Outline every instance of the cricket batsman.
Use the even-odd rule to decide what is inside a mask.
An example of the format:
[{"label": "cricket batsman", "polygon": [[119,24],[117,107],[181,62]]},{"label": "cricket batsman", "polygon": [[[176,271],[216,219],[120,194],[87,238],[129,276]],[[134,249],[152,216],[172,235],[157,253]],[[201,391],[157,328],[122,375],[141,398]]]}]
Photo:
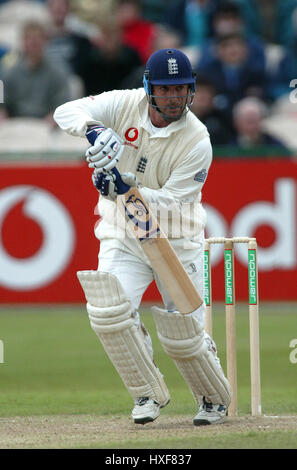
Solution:
[{"label": "cricket batsman", "polygon": [[[164,302],[164,308],[153,307],[152,311],[159,339],[165,351],[172,359],[192,392],[198,411],[192,422],[196,426],[224,422],[231,399],[231,389],[220,364],[214,341],[204,330],[205,316],[205,303],[191,314],[184,315],[179,312],[135,237],[131,236],[128,225],[120,218],[117,201],[118,195],[137,185],[145,200],[158,216],[161,227],[165,228],[169,240],[199,293],[203,299],[204,235],[206,215],[201,202],[203,188],[212,160],[212,148],[208,130],[190,110],[195,92],[196,78],[188,58],[182,51],[174,49],[161,49],[152,54],[146,65],[143,78],[143,88],[128,90],[115,90],[69,102],[58,107],[54,114],[55,121],[67,133],[85,138],[95,134],[95,139],[85,154],[89,167],[93,169],[92,182],[100,193],[98,206],[101,219],[94,232],[100,243],[98,271],[80,271],[78,276],[87,300],[87,310],[92,327],[134,401],[131,417],[135,423],[143,424],[155,420],[171,398],[162,374],[154,362],[151,337],[141,321],[138,311],[145,290],[154,279]],[[116,167],[120,174],[120,179],[110,172]]]}]

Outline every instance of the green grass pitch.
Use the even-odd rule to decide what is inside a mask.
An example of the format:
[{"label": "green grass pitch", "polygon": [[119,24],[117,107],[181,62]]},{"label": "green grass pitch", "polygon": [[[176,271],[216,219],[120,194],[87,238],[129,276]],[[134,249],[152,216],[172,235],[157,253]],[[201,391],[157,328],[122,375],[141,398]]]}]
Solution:
[{"label": "green grass pitch", "polygon": [[[220,431],[209,439],[210,427],[201,430],[192,426],[191,421],[197,410],[191,393],[170,358],[165,355],[159,343],[153,319],[148,308],[142,308],[142,319],[151,334],[155,353],[155,361],[164,375],[171,394],[171,402],[162,412],[157,421],[134,430],[135,426],[130,419],[132,400],[106,355],[99,341],[90,326],[84,306],[50,307],[38,306],[22,308],[10,307],[0,307],[0,338],[4,346],[4,362],[0,364],[0,448],[21,445],[12,439],[11,444],[7,443],[1,432],[5,423],[13,423],[15,416],[26,423],[28,419],[51,423],[55,418],[65,423],[74,419],[87,423],[118,423],[121,429],[127,429],[127,435],[119,439],[116,433],[114,439],[99,433],[98,437],[89,441],[80,435],[62,446],[135,448],[157,447],[161,448],[232,447],[297,447],[297,364],[291,359],[297,356],[289,345],[297,336],[297,309],[295,303],[273,304],[264,304],[260,306],[261,379],[263,422],[257,421],[257,428],[245,427],[245,423],[253,423],[250,413],[250,387],[248,313],[245,303],[237,307],[237,354],[239,415],[238,430],[236,419],[229,425],[214,426]],[[214,307],[213,319],[215,339],[222,365],[225,371],[225,330],[224,305]],[[292,420],[296,428],[284,425],[280,428],[265,424],[265,416],[277,416]],[[163,431],[166,427],[178,430],[172,435]],[[61,446],[57,440],[49,441],[48,446]],[[148,438],[143,429],[151,430],[153,435]],[[136,432],[138,439],[128,437]],[[47,447],[43,442],[36,446]],[[26,446],[34,446],[31,441]],[[200,437],[198,441],[194,433]]]}]

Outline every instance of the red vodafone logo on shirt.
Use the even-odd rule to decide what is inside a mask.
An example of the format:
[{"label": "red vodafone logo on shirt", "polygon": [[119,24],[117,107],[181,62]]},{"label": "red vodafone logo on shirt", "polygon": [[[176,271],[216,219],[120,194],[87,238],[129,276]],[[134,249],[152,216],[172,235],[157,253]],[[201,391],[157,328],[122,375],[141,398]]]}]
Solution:
[{"label": "red vodafone logo on shirt", "polygon": [[130,127],[125,133],[125,139],[130,142],[135,142],[133,141],[137,140],[138,136],[139,133],[137,128],[134,127]]},{"label": "red vodafone logo on shirt", "polygon": [[134,127],[131,127],[126,130],[125,135],[126,142],[124,143],[127,145],[129,145],[137,149],[139,148],[131,142],[135,142],[138,138],[139,133],[138,129]]}]

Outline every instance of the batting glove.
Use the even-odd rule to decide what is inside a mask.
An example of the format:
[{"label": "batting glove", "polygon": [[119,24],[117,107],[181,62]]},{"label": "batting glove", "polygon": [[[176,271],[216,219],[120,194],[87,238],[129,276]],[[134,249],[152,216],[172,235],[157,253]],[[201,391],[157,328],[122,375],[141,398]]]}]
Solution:
[{"label": "batting glove", "polygon": [[129,191],[130,187],[136,187],[138,184],[137,178],[134,174],[129,172],[121,174],[116,170],[113,172],[106,173],[105,171],[99,171],[95,169],[92,175],[92,180],[94,185],[101,194],[110,200],[115,200],[118,195],[123,194]]},{"label": "batting glove", "polygon": [[123,141],[113,129],[109,128],[107,129],[102,126],[89,126],[85,136],[88,137],[88,134],[95,131],[98,135],[93,145],[86,152],[86,160],[89,164],[89,167],[108,171],[115,167],[120,159],[124,149],[124,145]]}]

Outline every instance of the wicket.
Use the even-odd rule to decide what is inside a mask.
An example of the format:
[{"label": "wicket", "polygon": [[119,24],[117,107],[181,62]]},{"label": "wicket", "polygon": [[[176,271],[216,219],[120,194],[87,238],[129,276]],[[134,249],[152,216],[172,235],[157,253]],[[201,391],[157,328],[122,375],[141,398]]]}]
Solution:
[{"label": "wicket", "polygon": [[241,237],[226,238],[220,237],[213,237],[205,240],[204,264],[204,287],[205,289],[204,298],[206,306],[206,319],[205,330],[212,337],[212,294],[211,271],[211,244],[224,244],[225,292],[226,339],[226,353],[227,375],[228,380],[232,388],[232,400],[228,410],[228,416],[236,416],[238,411],[237,387],[236,340],[236,318],[235,295],[234,250],[234,243],[246,243],[248,246],[248,270],[249,304],[250,355],[251,391],[251,408],[252,416],[261,416],[260,366],[259,335],[259,309],[258,286],[257,243],[255,238]]}]

